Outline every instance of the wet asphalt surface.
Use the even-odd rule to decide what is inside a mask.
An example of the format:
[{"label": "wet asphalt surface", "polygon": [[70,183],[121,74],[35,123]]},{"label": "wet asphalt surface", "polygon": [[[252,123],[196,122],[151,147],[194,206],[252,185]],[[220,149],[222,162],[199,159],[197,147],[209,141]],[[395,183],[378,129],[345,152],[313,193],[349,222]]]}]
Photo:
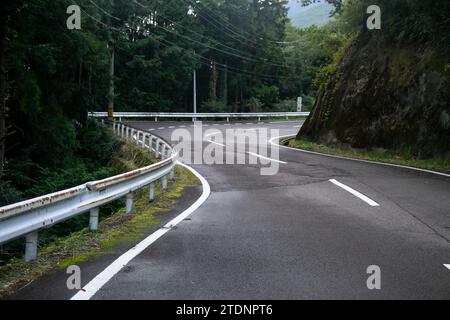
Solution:
[{"label": "wet asphalt surface", "polygon": [[[293,150],[279,149],[279,173],[269,176],[261,175],[261,164],[248,164],[251,156],[245,155],[246,165],[200,164],[192,165],[209,183],[212,191],[210,197],[189,219],[184,221],[134,259],[95,295],[93,299],[243,299],[450,299],[450,271],[443,264],[450,264],[450,178],[412,170],[326,157]],[[18,293],[17,299],[67,299],[72,295],[61,285],[66,276],[61,273],[40,280]],[[296,135],[302,122],[258,123],[246,121],[239,123],[207,123],[204,131],[224,133],[228,129],[242,129],[258,132],[259,128],[274,129],[281,135]],[[171,141],[173,130],[181,129],[193,132],[192,123],[169,122],[137,122],[129,124]],[[367,286],[367,268],[373,264],[381,268],[381,290],[369,290]],[[329,179],[335,179],[365,195],[378,203],[379,207],[372,207],[360,199],[331,183]],[[85,263],[86,269],[90,270],[85,282],[103,270],[108,261]],[[173,215],[179,213],[197,198],[201,191],[197,190],[184,197]],[[258,143],[265,148],[268,141],[264,139]],[[202,141],[204,148],[212,144],[207,141]],[[216,144],[218,149],[226,149]]]}]

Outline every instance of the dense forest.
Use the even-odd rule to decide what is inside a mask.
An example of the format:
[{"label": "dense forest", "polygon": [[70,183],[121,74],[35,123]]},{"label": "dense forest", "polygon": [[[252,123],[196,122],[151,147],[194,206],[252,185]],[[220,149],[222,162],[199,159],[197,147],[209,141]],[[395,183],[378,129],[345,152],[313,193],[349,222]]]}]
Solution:
[{"label": "dense forest", "polygon": [[[192,72],[197,71],[199,110],[206,112],[235,111],[241,112],[282,110],[295,111],[295,97],[304,96],[306,108],[312,106],[318,85],[314,81],[319,70],[331,62],[335,53],[345,40],[332,23],[324,28],[311,27],[303,30],[294,28],[287,17],[287,1],[232,0],[151,0],[79,0],[75,1],[55,0],[6,0],[1,2],[1,55],[1,100],[0,129],[1,135],[0,206],[58,190],[109,174],[107,163],[114,150],[113,143],[93,124],[87,121],[87,111],[106,111],[109,101],[114,97],[115,111],[192,111]],[[68,30],[66,23],[69,17],[66,8],[74,4],[81,6],[81,30]],[[110,94],[110,64],[114,53],[114,95]]]}]

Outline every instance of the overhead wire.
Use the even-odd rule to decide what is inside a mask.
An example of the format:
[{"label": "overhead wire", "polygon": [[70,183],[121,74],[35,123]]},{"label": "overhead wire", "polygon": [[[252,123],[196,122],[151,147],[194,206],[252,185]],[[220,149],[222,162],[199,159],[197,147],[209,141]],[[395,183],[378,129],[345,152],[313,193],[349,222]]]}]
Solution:
[{"label": "overhead wire", "polygon": [[[214,11],[210,9],[206,6],[202,4],[203,9],[206,10],[203,12],[210,20],[206,19],[203,15],[203,18],[211,23],[211,19],[220,26],[233,33],[234,35],[239,37],[246,41],[249,41],[255,44],[259,44],[260,43],[255,41],[251,38],[256,36],[252,34],[247,31],[239,29],[220,15],[216,15]],[[301,42],[301,40],[293,41],[277,41],[269,39],[265,39],[264,37],[255,35],[261,40],[265,40],[269,42],[277,44],[290,45]],[[181,0],[189,5],[196,8],[200,2],[195,4],[190,0]],[[211,15],[205,11],[211,12],[213,14],[215,14],[218,19],[222,19],[223,23],[221,23]]]},{"label": "overhead wire", "polygon": [[[185,35],[182,35],[177,32],[166,27],[164,27],[156,23],[154,26],[158,28],[163,29],[168,32],[175,34],[190,41],[197,43],[197,44],[219,52],[225,54],[240,58],[245,60],[262,63],[278,67],[288,68],[292,68],[293,66],[278,63],[268,59],[263,58],[259,58],[253,55],[249,56],[246,52],[231,47],[227,45],[223,44],[216,40],[211,39],[193,30],[189,30],[189,32],[199,35],[203,38],[215,43],[216,45],[220,45],[228,49],[226,50],[209,45],[203,42],[197,40]],[[161,14],[155,13],[159,16],[173,24],[178,25],[186,30],[186,28],[180,24],[166,17]],[[153,10],[155,10],[151,8],[140,3],[136,0],[133,1],[144,8]],[[235,53],[228,51],[229,50],[234,51]]]},{"label": "overhead wire", "polygon": [[[297,79],[296,77],[292,77],[276,76],[265,74],[255,73],[251,71],[246,70],[230,66],[211,59],[205,57],[199,54],[194,52],[193,54],[204,61],[198,61],[202,64],[210,67],[215,63],[217,70],[225,71],[246,76],[258,77],[272,80],[293,79]],[[103,27],[111,30],[115,32],[124,32],[124,30],[122,29],[110,26],[86,12],[87,11],[82,10],[82,12],[88,16],[89,18],[98,23]],[[184,48],[173,42],[166,39],[162,39],[160,40],[149,34],[143,34],[141,35],[146,36],[168,48],[168,45],[163,43],[162,41],[166,42],[173,46],[185,51],[191,51],[188,49]],[[102,10],[97,4],[96,9],[104,13],[104,9]],[[118,19],[121,21],[126,22],[120,19]]]}]

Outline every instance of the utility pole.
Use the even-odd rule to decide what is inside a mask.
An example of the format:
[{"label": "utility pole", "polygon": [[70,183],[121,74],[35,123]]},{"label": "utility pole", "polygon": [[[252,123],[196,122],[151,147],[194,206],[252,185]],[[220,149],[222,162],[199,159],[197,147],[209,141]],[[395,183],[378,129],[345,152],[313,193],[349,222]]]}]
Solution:
[{"label": "utility pole", "polygon": [[297,102],[297,112],[302,112],[302,109],[303,101],[302,97],[298,97]]},{"label": "utility pole", "polygon": [[110,69],[109,76],[110,80],[109,93],[108,117],[108,119],[109,117],[112,121],[114,117],[114,89],[115,63],[115,55],[114,48],[112,45],[111,47]]},{"label": "utility pole", "polygon": [[196,122],[197,106],[197,90],[196,75],[196,71],[194,68],[193,77],[193,111],[194,115],[193,120],[194,124]]}]

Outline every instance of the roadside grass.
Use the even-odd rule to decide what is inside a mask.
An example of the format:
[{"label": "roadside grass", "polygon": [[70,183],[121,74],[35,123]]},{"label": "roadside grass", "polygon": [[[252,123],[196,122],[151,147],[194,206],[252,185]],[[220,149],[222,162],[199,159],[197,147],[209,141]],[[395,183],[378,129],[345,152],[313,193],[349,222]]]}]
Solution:
[{"label": "roadside grass", "polygon": [[99,223],[99,232],[92,232],[87,228],[58,239],[50,244],[39,248],[39,255],[37,261],[30,263],[26,263],[21,259],[17,258],[13,259],[7,264],[0,267],[0,298],[11,295],[18,290],[28,285],[45,274],[66,268],[71,265],[78,264],[98,256],[114,253],[114,246],[127,243],[135,243],[144,238],[150,227],[160,224],[157,215],[169,212],[181,197],[185,189],[199,184],[198,179],[188,170],[181,167],[177,167],[174,181],[169,181],[168,188],[162,193],[162,187],[160,182],[156,184],[156,200],[149,203],[147,187],[134,193],[134,215],[125,215],[125,209],[121,208]]},{"label": "roadside grass", "polygon": [[291,147],[320,153],[345,157],[363,160],[375,161],[376,162],[394,164],[408,166],[423,169],[450,172],[450,161],[442,159],[419,159],[415,158],[410,149],[405,149],[398,152],[394,152],[389,150],[373,149],[375,150],[347,149],[327,146],[303,140],[297,140],[293,138],[282,140],[281,144]]}]

